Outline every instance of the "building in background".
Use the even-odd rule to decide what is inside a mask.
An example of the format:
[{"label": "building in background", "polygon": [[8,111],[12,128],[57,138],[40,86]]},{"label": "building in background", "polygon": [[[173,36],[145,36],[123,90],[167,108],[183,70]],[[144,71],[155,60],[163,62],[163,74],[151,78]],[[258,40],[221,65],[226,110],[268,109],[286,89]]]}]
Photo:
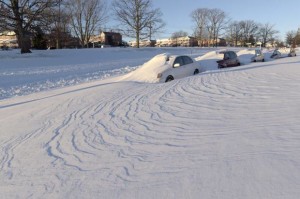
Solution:
[{"label": "building in background", "polygon": [[170,38],[166,38],[168,39],[158,39],[156,42],[156,46],[159,47],[168,47],[172,46],[172,39]]},{"label": "building in background", "polygon": [[[142,47],[155,47],[156,45],[156,40],[140,40],[139,46]],[[129,44],[129,46],[133,47],[137,47],[137,45],[136,41],[131,41],[127,43]]]},{"label": "building in background", "polygon": [[[198,42],[198,46],[203,47],[211,47],[215,45],[220,46],[225,46],[229,45],[233,46],[233,44],[227,43],[227,41],[223,38],[218,38],[216,41],[212,39],[204,39],[200,41],[199,39]],[[237,45],[238,46],[240,46],[241,45],[239,41]]]},{"label": "building in background", "polygon": [[172,46],[190,47],[193,47],[198,45],[198,42],[196,38],[194,37],[188,36],[184,36],[186,37],[181,37],[172,39]]},{"label": "building in background", "polygon": [[18,44],[17,39],[15,32],[11,31],[5,31],[0,33],[0,47],[1,49],[8,48],[18,48]]},{"label": "building in background", "polygon": [[[194,37],[190,37],[188,36],[186,37],[172,38],[153,40],[141,40],[140,43],[140,47],[174,47],[178,46],[185,47],[190,47],[197,46],[197,41]],[[131,47],[135,47],[137,46],[136,41],[130,41],[129,44]]]},{"label": "building in background", "polygon": [[90,40],[91,45],[93,45],[93,47],[108,46],[121,46],[123,45],[122,36],[120,33],[114,32],[102,32],[98,35],[92,36]]}]

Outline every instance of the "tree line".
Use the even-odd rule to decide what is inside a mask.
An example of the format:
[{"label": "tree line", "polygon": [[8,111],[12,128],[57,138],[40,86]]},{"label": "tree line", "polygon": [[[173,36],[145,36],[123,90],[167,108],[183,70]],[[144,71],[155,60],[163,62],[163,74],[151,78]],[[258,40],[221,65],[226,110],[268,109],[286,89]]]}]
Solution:
[{"label": "tree line", "polygon": [[[16,32],[18,44],[22,53],[30,53],[31,42],[37,47],[47,45],[47,42],[55,40],[56,44],[56,48],[62,48],[62,39],[73,35],[79,39],[82,47],[88,44],[92,36],[103,27],[108,20],[113,15],[120,24],[120,30],[122,34],[130,37],[137,38],[137,44],[142,39],[150,37],[160,31],[165,25],[162,19],[162,12],[158,9],[153,8],[151,0],[113,0],[111,7],[114,13],[109,13],[108,5],[106,0],[0,0],[0,31],[9,30]],[[42,36],[47,34],[47,38]]]},{"label": "tree line", "polygon": [[290,46],[295,48],[296,46],[300,44],[300,29],[296,30],[298,31],[294,30],[288,31],[286,34],[286,43],[290,45]]},{"label": "tree line", "polygon": [[[16,33],[18,44],[21,50],[21,53],[30,53],[31,43],[31,38],[34,38],[32,42],[37,47],[46,45],[49,39],[56,41],[56,48],[61,48],[62,39],[71,35],[71,33],[79,39],[82,46],[87,42],[100,24],[104,23],[107,18],[105,7],[106,5],[103,0],[0,0],[0,30],[11,30]],[[48,38],[42,37],[48,34]]]},{"label": "tree line", "polygon": [[191,18],[194,25],[193,35],[197,38],[200,46],[205,45],[205,41],[212,41],[212,46],[217,46],[217,42],[219,37],[225,38],[228,43],[233,46],[246,46],[250,44],[253,45],[258,42],[261,42],[262,46],[264,46],[269,42],[275,42],[278,31],[273,28],[276,26],[269,23],[263,24],[250,20],[235,21],[231,20],[227,14],[221,9],[216,9],[200,8],[195,10],[191,14]]},{"label": "tree line", "polygon": [[[162,19],[163,14],[159,8],[154,8],[151,0],[112,0],[111,5],[108,5],[107,0],[0,0],[0,31],[11,30],[15,32],[17,37],[18,43],[22,53],[30,53],[31,43],[37,48],[46,46],[50,42],[55,42],[56,48],[62,48],[62,44],[65,38],[69,38],[73,36],[79,40],[82,47],[88,44],[92,36],[103,27],[111,19],[116,20],[119,24],[119,31],[125,36],[136,39],[137,47],[139,47],[140,40],[148,38],[151,39],[154,35],[164,31],[165,23]],[[217,9],[200,8],[191,12],[191,19],[194,25],[193,36],[197,38],[201,46],[205,40],[213,41],[213,45],[217,46],[217,39],[222,36],[233,45],[239,44],[244,45],[249,43],[253,44],[259,40],[263,46],[268,42],[275,42],[278,31],[274,29],[274,25],[267,23],[263,25],[252,20],[232,21],[224,11]],[[287,33],[286,42],[298,44],[297,35],[293,30]],[[177,37],[188,34],[182,31],[174,32],[172,37]]]}]

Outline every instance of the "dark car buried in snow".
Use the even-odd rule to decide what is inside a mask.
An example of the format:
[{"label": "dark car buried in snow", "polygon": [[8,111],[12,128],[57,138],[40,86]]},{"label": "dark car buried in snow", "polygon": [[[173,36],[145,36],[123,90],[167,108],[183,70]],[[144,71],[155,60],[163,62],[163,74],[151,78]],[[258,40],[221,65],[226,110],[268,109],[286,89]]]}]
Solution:
[{"label": "dark car buried in snow", "polygon": [[222,60],[217,61],[218,65],[218,68],[224,68],[229,67],[240,66],[240,62],[238,58],[236,53],[233,51],[224,51],[219,53],[225,54],[224,55],[224,56]]}]

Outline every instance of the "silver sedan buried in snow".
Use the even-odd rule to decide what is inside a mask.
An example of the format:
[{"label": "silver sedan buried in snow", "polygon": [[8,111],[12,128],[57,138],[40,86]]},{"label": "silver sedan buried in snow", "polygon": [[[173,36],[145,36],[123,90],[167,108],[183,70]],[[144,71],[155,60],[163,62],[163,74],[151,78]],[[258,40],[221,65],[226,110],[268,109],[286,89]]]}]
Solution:
[{"label": "silver sedan buried in snow", "polygon": [[186,77],[192,75],[198,74],[200,71],[200,65],[194,60],[190,57],[186,55],[169,55],[165,54],[165,64],[160,67],[164,70],[161,70],[157,75],[158,80],[159,78],[159,82],[167,82],[171,81],[175,79]]},{"label": "silver sedan buried in snow", "polygon": [[265,60],[265,59],[264,55],[260,49],[256,49],[255,52],[255,54],[251,59],[252,62],[262,61],[263,63]]},{"label": "silver sedan buried in snow", "polygon": [[289,53],[288,56],[288,57],[292,57],[296,56],[296,53],[295,48],[291,48]]}]

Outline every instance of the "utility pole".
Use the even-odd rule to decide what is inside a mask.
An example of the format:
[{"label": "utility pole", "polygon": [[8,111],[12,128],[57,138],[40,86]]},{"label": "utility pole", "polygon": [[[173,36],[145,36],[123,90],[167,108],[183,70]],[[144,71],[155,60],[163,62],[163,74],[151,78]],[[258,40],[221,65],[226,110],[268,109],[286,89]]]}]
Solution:
[{"label": "utility pole", "polygon": [[152,35],[152,23],[150,21],[149,26],[149,39],[151,43]]},{"label": "utility pole", "polygon": [[58,12],[58,19],[57,30],[56,35],[57,33],[56,44],[56,49],[60,49],[61,47],[61,1],[63,0],[59,0],[58,4],[59,2],[58,9],[59,9]]}]

